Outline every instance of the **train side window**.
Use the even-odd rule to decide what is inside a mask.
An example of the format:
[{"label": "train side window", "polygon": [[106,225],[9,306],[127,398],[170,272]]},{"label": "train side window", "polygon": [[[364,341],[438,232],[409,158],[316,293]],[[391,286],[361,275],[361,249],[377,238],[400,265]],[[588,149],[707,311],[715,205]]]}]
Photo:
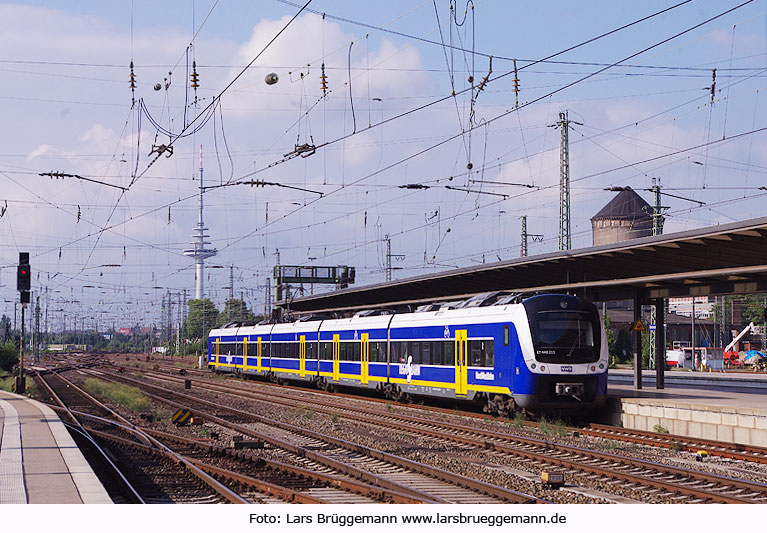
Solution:
[{"label": "train side window", "polygon": [[443,347],[444,345],[444,358],[443,360],[445,365],[452,366],[456,365],[455,356],[455,342],[450,340],[444,342]]},{"label": "train side window", "polygon": [[380,341],[375,343],[376,347],[376,357],[375,362],[386,362],[386,343]]},{"label": "train side window", "polygon": [[422,364],[431,365],[432,363],[432,353],[431,346],[433,343],[429,341],[422,342],[421,356],[422,360]]},{"label": "train side window", "polygon": [[504,346],[508,346],[510,341],[510,335],[509,326],[505,325],[503,329],[503,342]]},{"label": "train side window", "polygon": [[484,366],[489,367],[494,367],[494,340],[488,340],[487,341],[483,341],[484,345]]},{"label": "train side window", "polygon": [[400,341],[391,341],[391,362],[396,363],[404,362],[403,358],[404,352],[404,343]]},{"label": "train side window", "polygon": [[482,355],[482,347],[483,341],[471,340],[468,344],[469,352],[468,365],[473,366],[483,366]]},{"label": "train side window", "polygon": [[417,364],[421,363],[421,341],[408,341],[408,349],[407,354],[412,357],[412,363]]},{"label": "train side window", "polygon": [[271,349],[271,343],[269,342],[264,342],[262,339],[262,357],[269,357],[271,352],[270,347]]},{"label": "train side window", "polygon": [[361,359],[361,342],[357,341],[356,341],[352,343],[351,358],[351,360],[356,361],[360,361]]},{"label": "train side window", "polygon": [[351,359],[350,354],[350,350],[349,343],[345,342],[344,341],[341,345],[342,355],[341,359],[345,361],[347,361]]}]

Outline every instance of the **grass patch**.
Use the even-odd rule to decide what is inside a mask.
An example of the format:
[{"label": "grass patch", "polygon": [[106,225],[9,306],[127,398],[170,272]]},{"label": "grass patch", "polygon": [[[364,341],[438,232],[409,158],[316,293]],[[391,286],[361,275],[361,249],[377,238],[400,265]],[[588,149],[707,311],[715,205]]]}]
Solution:
[{"label": "grass patch", "polygon": [[660,424],[658,423],[653,426],[653,431],[657,432],[658,433],[662,433],[666,434],[670,431],[664,427]]},{"label": "grass patch", "polygon": [[4,377],[0,378],[0,390],[7,391],[5,392],[10,392],[12,391],[12,387],[14,383],[14,376],[7,376],[9,377]]},{"label": "grass patch", "polygon": [[539,430],[547,437],[551,436],[551,435],[563,437],[568,435],[568,431],[565,423],[559,419],[550,420],[544,417],[542,417],[539,423]]},{"label": "grass patch", "polygon": [[525,427],[525,419],[523,413],[520,411],[516,411],[514,418],[510,422],[511,426],[517,429],[521,429]]},{"label": "grass patch", "polygon": [[151,400],[140,391],[139,389],[119,384],[110,383],[94,378],[89,378],[85,380],[84,389],[93,395],[101,398],[105,398],[115,403],[122,405],[135,412],[148,412],[151,406]]},{"label": "grass patch", "polygon": [[[13,386],[15,382],[15,375],[8,375],[0,378],[0,390],[8,392],[13,392]],[[25,383],[26,391],[25,389],[24,395],[28,396],[32,396],[36,393],[36,388],[35,384],[33,380],[30,376],[26,376]]]}]

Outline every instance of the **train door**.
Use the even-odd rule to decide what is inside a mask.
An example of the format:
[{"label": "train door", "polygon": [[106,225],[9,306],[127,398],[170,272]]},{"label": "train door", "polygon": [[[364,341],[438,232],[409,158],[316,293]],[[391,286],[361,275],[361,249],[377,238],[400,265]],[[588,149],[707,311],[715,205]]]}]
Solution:
[{"label": "train door", "polygon": [[216,339],[216,343],[215,356],[216,367],[220,366],[220,348],[219,343],[220,339]]},{"label": "train door", "polygon": [[257,372],[260,373],[262,369],[261,367],[262,349],[262,339],[259,335],[259,337],[257,337],[257,347],[256,351],[257,359]]},{"label": "train door", "polygon": [[456,395],[465,396],[467,393],[467,369],[468,353],[467,330],[455,330],[455,379]]},{"label": "train door", "polygon": [[361,384],[368,385],[369,352],[369,333],[361,333],[361,351],[360,349],[361,356],[361,366],[360,370],[361,378]]},{"label": "train door", "polygon": [[242,366],[243,372],[246,371],[247,367],[247,358],[248,354],[247,345],[247,338],[243,338],[243,355]]},{"label": "train door", "polygon": [[332,363],[333,361],[332,377],[333,381],[338,381],[340,376],[339,368],[340,354],[340,334],[333,334],[333,342]]},{"label": "train door", "polygon": [[301,378],[305,377],[306,369],[305,371],[306,348],[306,342],[305,335],[300,335],[299,356],[300,360],[299,367],[299,372]]}]

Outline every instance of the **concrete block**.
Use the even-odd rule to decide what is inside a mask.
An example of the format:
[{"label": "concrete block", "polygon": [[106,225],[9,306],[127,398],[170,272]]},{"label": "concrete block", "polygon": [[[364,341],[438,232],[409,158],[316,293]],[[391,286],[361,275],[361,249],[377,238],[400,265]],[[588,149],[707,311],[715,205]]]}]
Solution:
[{"label": "concrete block", "polygon": [[718,425],[722,423],[722,418],[721,413],[709,411],[709,412],[704,413],[706,414],[706,423],[709,424]]},{"label": "concrete block", "polygon": [[646,405],[639,405],[639,409],[638,414],[641,416],[646,416],[644,417],[652,416],[652,406]]},{"label": "concrete block", "polygon": [[692,411],[688,409],[678,409],[678,419],[684,421],[688,421],[686,422],[692,421]]},{"label": "concrete block", "polygon": [[677,420],[679,417],[679,409],[674,407],[666,407],[664,408],[663,409],[663,418],[669,419],[672,420]]},{"label": "concrete block", "polygon": [[662,406],[652,406],[651,412],[651,416],[655,417],[659,419],[664,417],[664,407]]},{"label": "concrete block", "polygon": [[737,425],[738,427],[751,429],[755,428],[755,415],[737,415]]},{"label": "concrete block", "polygon": [[689,436],[694,437],[698,437],[702,438],[702,424],[699,422],[690,422],[688,426]]},{"label": "concrete block", "polygon": [[706,418],[706,411],[694,410],[692,412],[692,421],[695,422],[704,423],[707,421]]},{"label": "concrete block", "polygon": [[733,426],[718,425],[717,428],[717,434],[716,439],[725,442],[733,442]]},{"label": "concrete block", "polygon": [[717,425],[705,423],[701,425],[702,437],[706,439],[715,440],[717,439]]},{"label": "concrete block", "polygon": [[751,444],[758,446],[767,447],[767,431],[760,429],[750,429],[751,435]]},{"label": "concrete block", "polygon": [[671,427],[669,428],[671,432],[678,435],[687,436],[689,435],[689,421],[677,420],[672,421]]},{"label": "concrete block", "polygon": [[751,430],[747,428],[737,427],[733,427],[733,441],[737,443],[747,444],[751,444],[750,440],[751,438]]},{"label": "concrete block", "polygon": [[621,418],[622,426],[625,428],[632,429],[636,429],[635,424],[635,416],[632,414],[628,414],[624,413]]},{"label": "concrete block", "polygon": [[638,404],[634,403],[624,403],[623,406],[623,413],[629,414],[631,415],[635,415],[639,413],[639,408]]},{"label": "concrete block", "polygon": [[756,429],[767,430],[767,417],[763,416],[756,416],[755,419],[755,427]]},{"label": "concrete block", "polygon": [[732,413],[721,412],[722,422],[722,424],[728,426],[736,426],[737,424],[737,415]]},{"label": "concrete block", "polygon": [[634,429],[643,430],[648,430],[647,423],[647,418],[642,416],[635,416],[634,421]]}]

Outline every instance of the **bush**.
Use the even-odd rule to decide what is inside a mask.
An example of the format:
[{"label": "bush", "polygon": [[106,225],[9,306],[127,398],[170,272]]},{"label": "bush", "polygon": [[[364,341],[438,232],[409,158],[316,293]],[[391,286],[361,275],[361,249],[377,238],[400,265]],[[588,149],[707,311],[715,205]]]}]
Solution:
[{"label": "bush", "polygon": [[18,353],[18,349],[15,344],[10,340],[0,345],[0,370],[7,371],[11,371],[15,365],[17,365],[19,361]]}]

